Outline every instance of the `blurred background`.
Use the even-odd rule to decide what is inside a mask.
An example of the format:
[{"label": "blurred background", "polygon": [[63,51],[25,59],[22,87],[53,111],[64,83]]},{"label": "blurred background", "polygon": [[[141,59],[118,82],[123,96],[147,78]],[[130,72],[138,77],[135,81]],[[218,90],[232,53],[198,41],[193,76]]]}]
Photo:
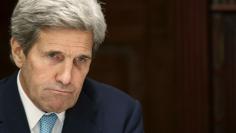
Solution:
[{"label": "blurred background", "polygon": [[[91,68],[90,76],[97,80],[116,86],[141,102],[143,110],[145,129],[145,133],[236,133],[236,127],[236,38],[236,0],[129,0],[102,0],[104,11],[108,25],[107,37],[99,52],[98,52]],[[16,70],[9,60],[9,26],[10,18],[13,8],[16,4],[16,0],[3,0],[0,9],[0,14],[1,18],[0,25],[0,79]]]}]

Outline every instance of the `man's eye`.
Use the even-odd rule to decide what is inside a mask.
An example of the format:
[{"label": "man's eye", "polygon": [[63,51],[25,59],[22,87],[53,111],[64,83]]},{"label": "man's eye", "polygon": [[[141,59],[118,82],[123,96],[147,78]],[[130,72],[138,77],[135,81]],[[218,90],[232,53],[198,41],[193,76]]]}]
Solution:
[{"label": "man's eye", "polygon": [[48,57],[51,57],[52,58],[56,56],[56,53],[48,53]]},{"label": "man's eye", "polygon": [[74,62],[76,65],[84,63],[85,63],[90,59],[87,57],[79,57],[75,59]]},{"label": "man's eye", "polygon": [[52,53],[48,53],[48,57],[53,60],[58,61],[59,61],[63,60],[63,56],[57,53],[51,52]]}]

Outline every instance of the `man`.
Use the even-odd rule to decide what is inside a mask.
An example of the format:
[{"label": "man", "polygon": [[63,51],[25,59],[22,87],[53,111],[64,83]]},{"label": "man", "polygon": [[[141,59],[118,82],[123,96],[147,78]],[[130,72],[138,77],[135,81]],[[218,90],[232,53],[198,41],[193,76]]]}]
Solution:
[{"label": "man", "polygon": [[94,54],[105,37],[106,25],[100,5],[96,0],[20,0],[16,6],[11,19],[11,56],[19,71],[11,76],[0,81],[0,133],[82,133],[143,133],[143,127],[140,104],[125,94],[110,86],[95,81],[86,77]]}]

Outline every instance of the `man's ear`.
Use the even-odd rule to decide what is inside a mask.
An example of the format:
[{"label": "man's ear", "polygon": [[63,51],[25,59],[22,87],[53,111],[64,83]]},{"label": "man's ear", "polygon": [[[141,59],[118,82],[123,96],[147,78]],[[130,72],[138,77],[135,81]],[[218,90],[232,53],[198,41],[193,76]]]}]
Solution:
[{"label": "man's ear", "polygon": [[23,49],[19,43],[16,39],[12,37],[10,41],[11,45],[11,48],[12,58],[14,61],[14,62],[18,68],[21,68],[22,67],[24,63],[26,58],[24,53],[23,50]]}]

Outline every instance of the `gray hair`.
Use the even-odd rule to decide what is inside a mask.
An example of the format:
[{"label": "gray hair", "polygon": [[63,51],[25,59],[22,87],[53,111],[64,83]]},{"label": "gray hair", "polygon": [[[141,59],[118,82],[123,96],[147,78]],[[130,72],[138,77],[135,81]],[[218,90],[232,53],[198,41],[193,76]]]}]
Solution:
[{"label": "gray hair", "polygon": [[93,51],[96,51],[105,38],[106,27],[106,23],[102,11],[100,4],[95,0],[19,0],[16,6],[12,15],[11,22],[11,36],[15,38],[19,42],[23,49],[25,55],[27,55],[32,46],[38,39],[40,30],[45,27],[60,27],[76,29],[90,31],[93,33],[93,40],[94,44],[93,47]]}]

